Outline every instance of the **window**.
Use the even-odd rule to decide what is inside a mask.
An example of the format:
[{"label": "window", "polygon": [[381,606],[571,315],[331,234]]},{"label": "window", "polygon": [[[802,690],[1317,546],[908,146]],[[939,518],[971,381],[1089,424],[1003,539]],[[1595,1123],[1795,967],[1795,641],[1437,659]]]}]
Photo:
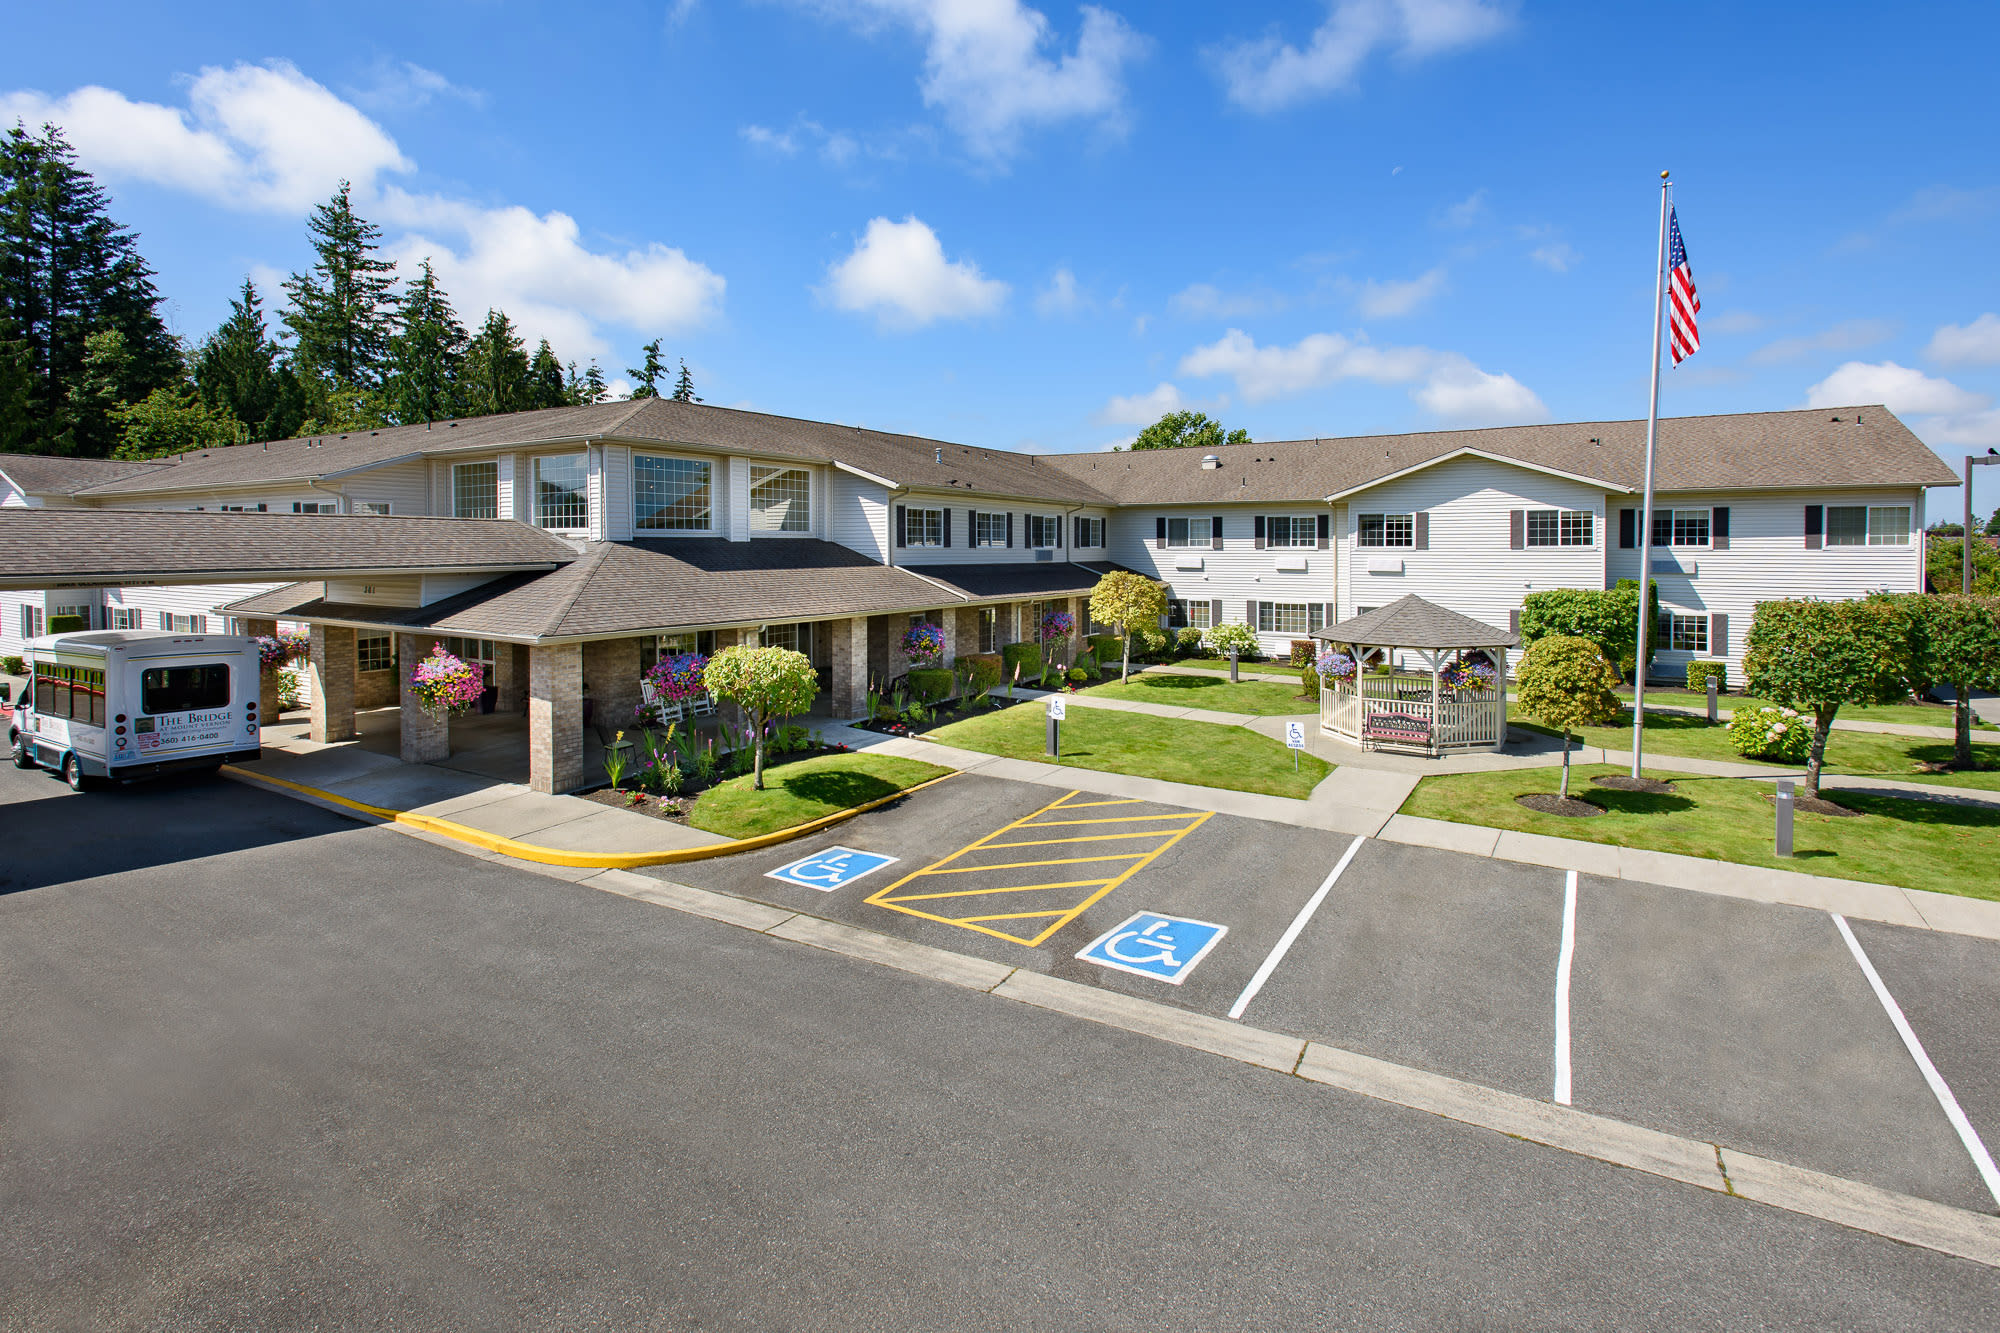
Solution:
[{"label": "window", "polygon": [[750,527],[753,532],[780,532],[801,533],[810,531],[810,474],[806,469],[752,466],[750,470]]},{"label": "window", "polygon": [[1660,510],[1655,512],[1651,544],[1655,546],[1706,547],[1710,546],[1710,511],[1706,509]]},{"label": "window", "polygon": [[361,672],[372,672],[392,670],[396,665],[393,635],[384,634],[378,635],[361,634],[356,637],[356,671]]},{"label": "window", "polygon": [[391,503],[386,501],[352,501],[351,506],[351,511],[353,515],[386,516],[391,515]]},{"label": "window", "polygon": [[1910,509],[1906,506],[1829,506],[1826,510],[1826,531],[1825,542],[1826,546],[1907,545],[1910,541]]},{"label": "window", "polygon": [[141,612],[135,608],[114,607],[109,609],[110,628],[114,630],[137,630],[143,628],[140,622]]},{"label": "window", "polygon": [[38,606],[24,605],[20,609],[20,620],[21,638],[28,639],[40,637],[44,631],[45,616],[44,609]]},{"label": "window", "polygon": [[1560,511],[1552,509],[1531,509],[1526,513],[1526,547],[1587,546],[1594,544],[1594,515],[1587,511]]},{"label": "window", "polygon": [[976,613],[978,630],[978,651],[985,654],[998,650],[998,612],[996,607],[980,608]]},{"label": "window", "polygon": [[1104,546],[1104,518],[1077,517],[1075,521],[1074,538],[1074,546],[1078,548],[1100,548]]},{"label": "window", "polygon": [[1031,514],[1026,515],[1026,546],[1037,549],[1049,549],[1059,545],[1060,523],[1059,515]]},{"label": "window", "polygon": [[160,615],[160,630],[182,633],[205,634],[207,630],[207,617],[203,615],[183,615],[162,611]]},{"label": "window", "polygon": [[105,721],[105,673],[103,669],[60,664],[48,664],[36,666],[34,684],[34,709],[45,717],[73,720],[88,725],[102,727]]},{"label": "window", "polygon": [[219,506],[220,512],[267,512],[267,505],[261,502],[253,505],[237,504],[233,505],[225,504]]},{"label": "window", "polygon": [[534,462],[535,499],[534,520],[537,527],[560,530],[584,529],[588,524],[587,491],[587,463],[584,455],[537,457]]},{"label": "window", "polygon": [[488,461],[452,465],[453,515],[458,518],[473,519],[491,519],[499,517],[498,498],[498,462]]},{"label": "window", "polygon": [[907,547],[942,547],[944,543],[944,510],[936,508],[908,508],[905,513],[905,534]]},{"label": "window", "polygon": [[1211,602],[1207,599],[1184,600],[1180,599],[1169,599],[1168,627],[1176,629],[1187,627],[1202,629],[1211,628]]},{"label": "window", "polygon": [[1308,603],[1295,603],[1259,602],[1257,632],[1298,636],[1305,636],[1311,627]]},{"label": "window", "polygon": [[455,637],[444,637],[433,642],[441,642],[446,652],[465,661],[481,663],[488,668],[488,675],[495,660],[494,643],[490,640]]},{"label": "window", "polygon": [[1003,547],[1008,543],[1007,523],[1008,515],[1001,513],[974,512],[973,517],[973,543],[979,547]]},{"label": "window", "polygon": [[1675,612],[1668,615],[1667,647],[1672,651],[1682,651],[1701,654],[1708,652],[1708,638],[1709,618],[1703,614],[1688,614]]},{"label": "window", "polygon": [[1415,526],[1413,513],[1399,514],[1361,514],[1358,518],[1358,545],[1362,547],[1388,547],[1415,548]]},{"label": "window", "polygon": [[714,647],[714,631],[700,631],[669,635],[662,635],[652,640],[642,640],[640,646],[640,673],[651,670],[661,658],[694,653],[706,656],[713,655]]},{"label": "window", "polygon": [[58,605],[52,614],[57,617],[68,617],[82,620],[85,629],[93,627],[95,620],[93,605],[85,604]]},{"label": "window", "polygon": [[711,464],[703,461],[639,454],[634,460],[635,526],[640,530],[707,532],[713,528],[712,510]]},{"label": "window", "polygon": [[326,501],[324,502],[293,502],[291,509],[294,514],[332,515],[338,512],[336,502]]},{"label": "window", "polygon": [[811,623],[788,623],[763,626],[759,640],[760,646],[784,648],[810,656],[811,644]]},{"label": "window", "polygon": [[1212,520],[1205,517],[1171,517],[1166,520],[1168,548],[1193,547],[1207,548],[1212,546]]},{"label": "window", "polygon": [[1312,548],[1317,546],[1317,534],[1316,519],[1312,516],[1272,516],[1265,519],[1267,547],[1301,547]]},{"label": "window", "polygon": [[227,707],[230,697],[230,669],[225,663],[152,668],[141,672],[141,711],[149,716]]}]

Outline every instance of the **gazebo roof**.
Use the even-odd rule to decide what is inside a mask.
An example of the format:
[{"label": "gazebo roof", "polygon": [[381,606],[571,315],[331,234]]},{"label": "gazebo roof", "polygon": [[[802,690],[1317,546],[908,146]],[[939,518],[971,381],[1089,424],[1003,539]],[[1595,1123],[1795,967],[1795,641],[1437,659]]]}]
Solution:
[{"label": "gazebo roof", "polygon": [[1411,594],[1383,607],[1310,632],[1310,637],[1358,646],[1424,649],[1467,649],[1517,646],[1517,635],[1447,609]]}]

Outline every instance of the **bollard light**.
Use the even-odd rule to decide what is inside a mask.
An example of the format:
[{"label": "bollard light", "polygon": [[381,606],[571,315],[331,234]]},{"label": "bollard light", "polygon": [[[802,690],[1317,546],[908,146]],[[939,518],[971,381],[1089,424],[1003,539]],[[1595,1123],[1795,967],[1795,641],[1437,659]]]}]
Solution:
[{"label": "bollard light", "polygon": [[1775,832],[1775,851],[1777,856],[1787,858],[1793,856],[1794,782],[1789,779],[1780,779],[1777,783],[1775,810],[1776,825]]},{"label": "bollard light", "polygon": [[1707,702],[1707,720],[1710,725],[1714,725],[1719,721],[1718,704],[1719,683],[1716,677],[1712,675],[1707,678],[1706,684]]},{"label": "bollard light", "polygon": [[1231,683],[1239,683],[1239,651],[1232,648],[1229,653],[1229,678]]}]

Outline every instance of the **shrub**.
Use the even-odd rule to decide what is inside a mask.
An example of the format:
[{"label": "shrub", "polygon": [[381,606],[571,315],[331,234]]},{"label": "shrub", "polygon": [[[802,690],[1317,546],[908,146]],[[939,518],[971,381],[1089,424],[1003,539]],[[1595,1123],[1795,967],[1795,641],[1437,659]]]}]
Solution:
[{"label": "shrub", "polygon": [[1309,662],[1299,669],[1302,696],[1317,698],[1321,687],[1321,677],[1316,665]]},{"label": "shrub", "polygon": [[25,674],[25,659],[17,654],[0,657],[0,672],[11,675],[20,675]]},{"label": "shrub", "polygon": [[1142,625],[1133,627],[1134,656],[1146,658],[1156,658],[1164,655],[1169,640],[1165,632],[1155,627]]},{"label": "shrub", "polygon": [[1688,689],[1705,693],[1707,681],[1712,678],[1717,681],[1718,690],[1725,692],[1729,689],[1727,678],[1727,663],[1718,661],[1693,661],[1688,664],[1686,670],[1686,682]]},{"label": "shrub", "polygon": [[1309,666],[1314,662],[1319,648],[1314,640],[1290,640],[1290,652],[1289,665],[1294,668],[1301,668]]},{"label": "shrub", "polygon": [[1017,670],[1024,684],[1038,676],[1043,668],[1043,658],[1041,646],[1031,641],[1005,645],[1001,651],[1001,658],[1004,680],[1012,681]]},{"label": "shrub", "polygon": [[1099,662],[1108,663],[1121,657],[1123,650],[1123,639],[1117,634],[1094,634],[1089,636],[1087,641],[1089,650]]},{"label": "shrub", "polygon": [[1202,642],[1203,630],[1191,626],[1179,629],[1176,635],[1176,649],[1179,656],[1197,656],[1202,650]]},{"label": "shrub", "polygon": [[1570,768],[1570,731],[1585,725],[1608,723],[1617,717],[1621,703],[1612,690],[1619,682],[1618,672],[1596,643],[1578,636],[1554,635],[1539,639],[1523,658],[1518,673],[1519,696],[1518,710],[1561,732],[1563,744],[1560,796],[1567,800]]},{"label": "shrub", "polygon": [[1728,736],[1733,749],[1740,755],[1797,764],[1805,763],[1812,752],[1813,723],[1792,708],[1766,705],[1755,708],[1738,708],[1728,727]]},{"label": "shrub", "polygon": [[299,675],[296,671],[280,671],[277,678],[279,706],[281,712],[297,709],[303,701],[303,689]]},{"label": "shrub", "polygon": [[1217,626],[1204,633],[1204,644],[1218,656],[1227,656],[1232,649],[1238,652],[1240,660],[1249,661],[1256,660],[1259,655],[1259,643],[1255,634],[1246,623],[1235,622]]},{"label": "shrub", "polygon": [[935,703],[951,696],[955,686],[954,672],[941,668],[920,668],[909,671],[907,677],[909,690],[916,698],[926,704]]},{"label": "shrub", "polygon": [[57,634],[81,632],[89,628],[87,620],[83,617],[72,615],[56,615],[48,617],[46,632],[52,635]]},{"label": "shrub", "polygon": [[1002,657],[998,654],[975,654],[960,656],[956,664],[964,681],[961,697],[970,700],[980,699],[1001,684],[1003,677]]},{"label": "shrub", "polygon": [[1072,667],[1066,674],[1066,678],[1070,684],[1079,686],[1085,684],[1090,676],[1080,667]]},{"label": "shrub", "polygon": [[[1522,648],[1530,648],[1540,639],[1552,636],[1580,637],[1594,642],[1628,679],[1634,674],[1637,626],[1638,586],[1636,580],[1621,580],[1613,589],[1557,588],[1531,594],[1523,600],[1519,628]],[[1653,587],[1653,604],[1657,610],[1658,586]]]}]

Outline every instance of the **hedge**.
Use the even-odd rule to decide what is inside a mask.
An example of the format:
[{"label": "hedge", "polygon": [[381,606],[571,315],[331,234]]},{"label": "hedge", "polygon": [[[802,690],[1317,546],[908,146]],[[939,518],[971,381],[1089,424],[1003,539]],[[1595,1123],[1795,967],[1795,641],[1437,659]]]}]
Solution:
[{"label": "hedge", "polygon": [[952,670],[941,668],[910,669],[906,677],[911,693],[926,705],[949,697],[954,693],[956,679]]},{"label": "hedge", "polygon": [[72,615],[56,615],[48,618],[47,625],[47,634],[57,634],[81,632],[89,628],[87,620],[83,617]]},{"label": "hedge", "polygon": [[1729,689],[1726,663],[1719,661],[1692,661],[1686,667],[1686,683],[1689,690],[1705,692],[1707,679],[1714,678],[1717,682],[1718,690],[1724,692]]},{"label": "hedge", "polygon": [[998,653],[963,654],[954,661],[954,670],[966,678],[965,697],[974,698],[984,695],[1001,684],[1003,679],[1002,657]]},{"label": "hedge", "polygon": [[1120,636],[1113,634],[1093,634],[1088,637],[1089,651],[1101,662],[1108,662],[1122,658],[1123,652],[1123,641]]},{"label": "hedge", "polygon": [[1001,656],[1004,682],[1013,680],[1017,669],[1024,683],[1033,678],[1038,679],[1043,669],[1043,657],[1040,645],[1032,642],[1020,642],[1006,645],[1001,650]]}]

